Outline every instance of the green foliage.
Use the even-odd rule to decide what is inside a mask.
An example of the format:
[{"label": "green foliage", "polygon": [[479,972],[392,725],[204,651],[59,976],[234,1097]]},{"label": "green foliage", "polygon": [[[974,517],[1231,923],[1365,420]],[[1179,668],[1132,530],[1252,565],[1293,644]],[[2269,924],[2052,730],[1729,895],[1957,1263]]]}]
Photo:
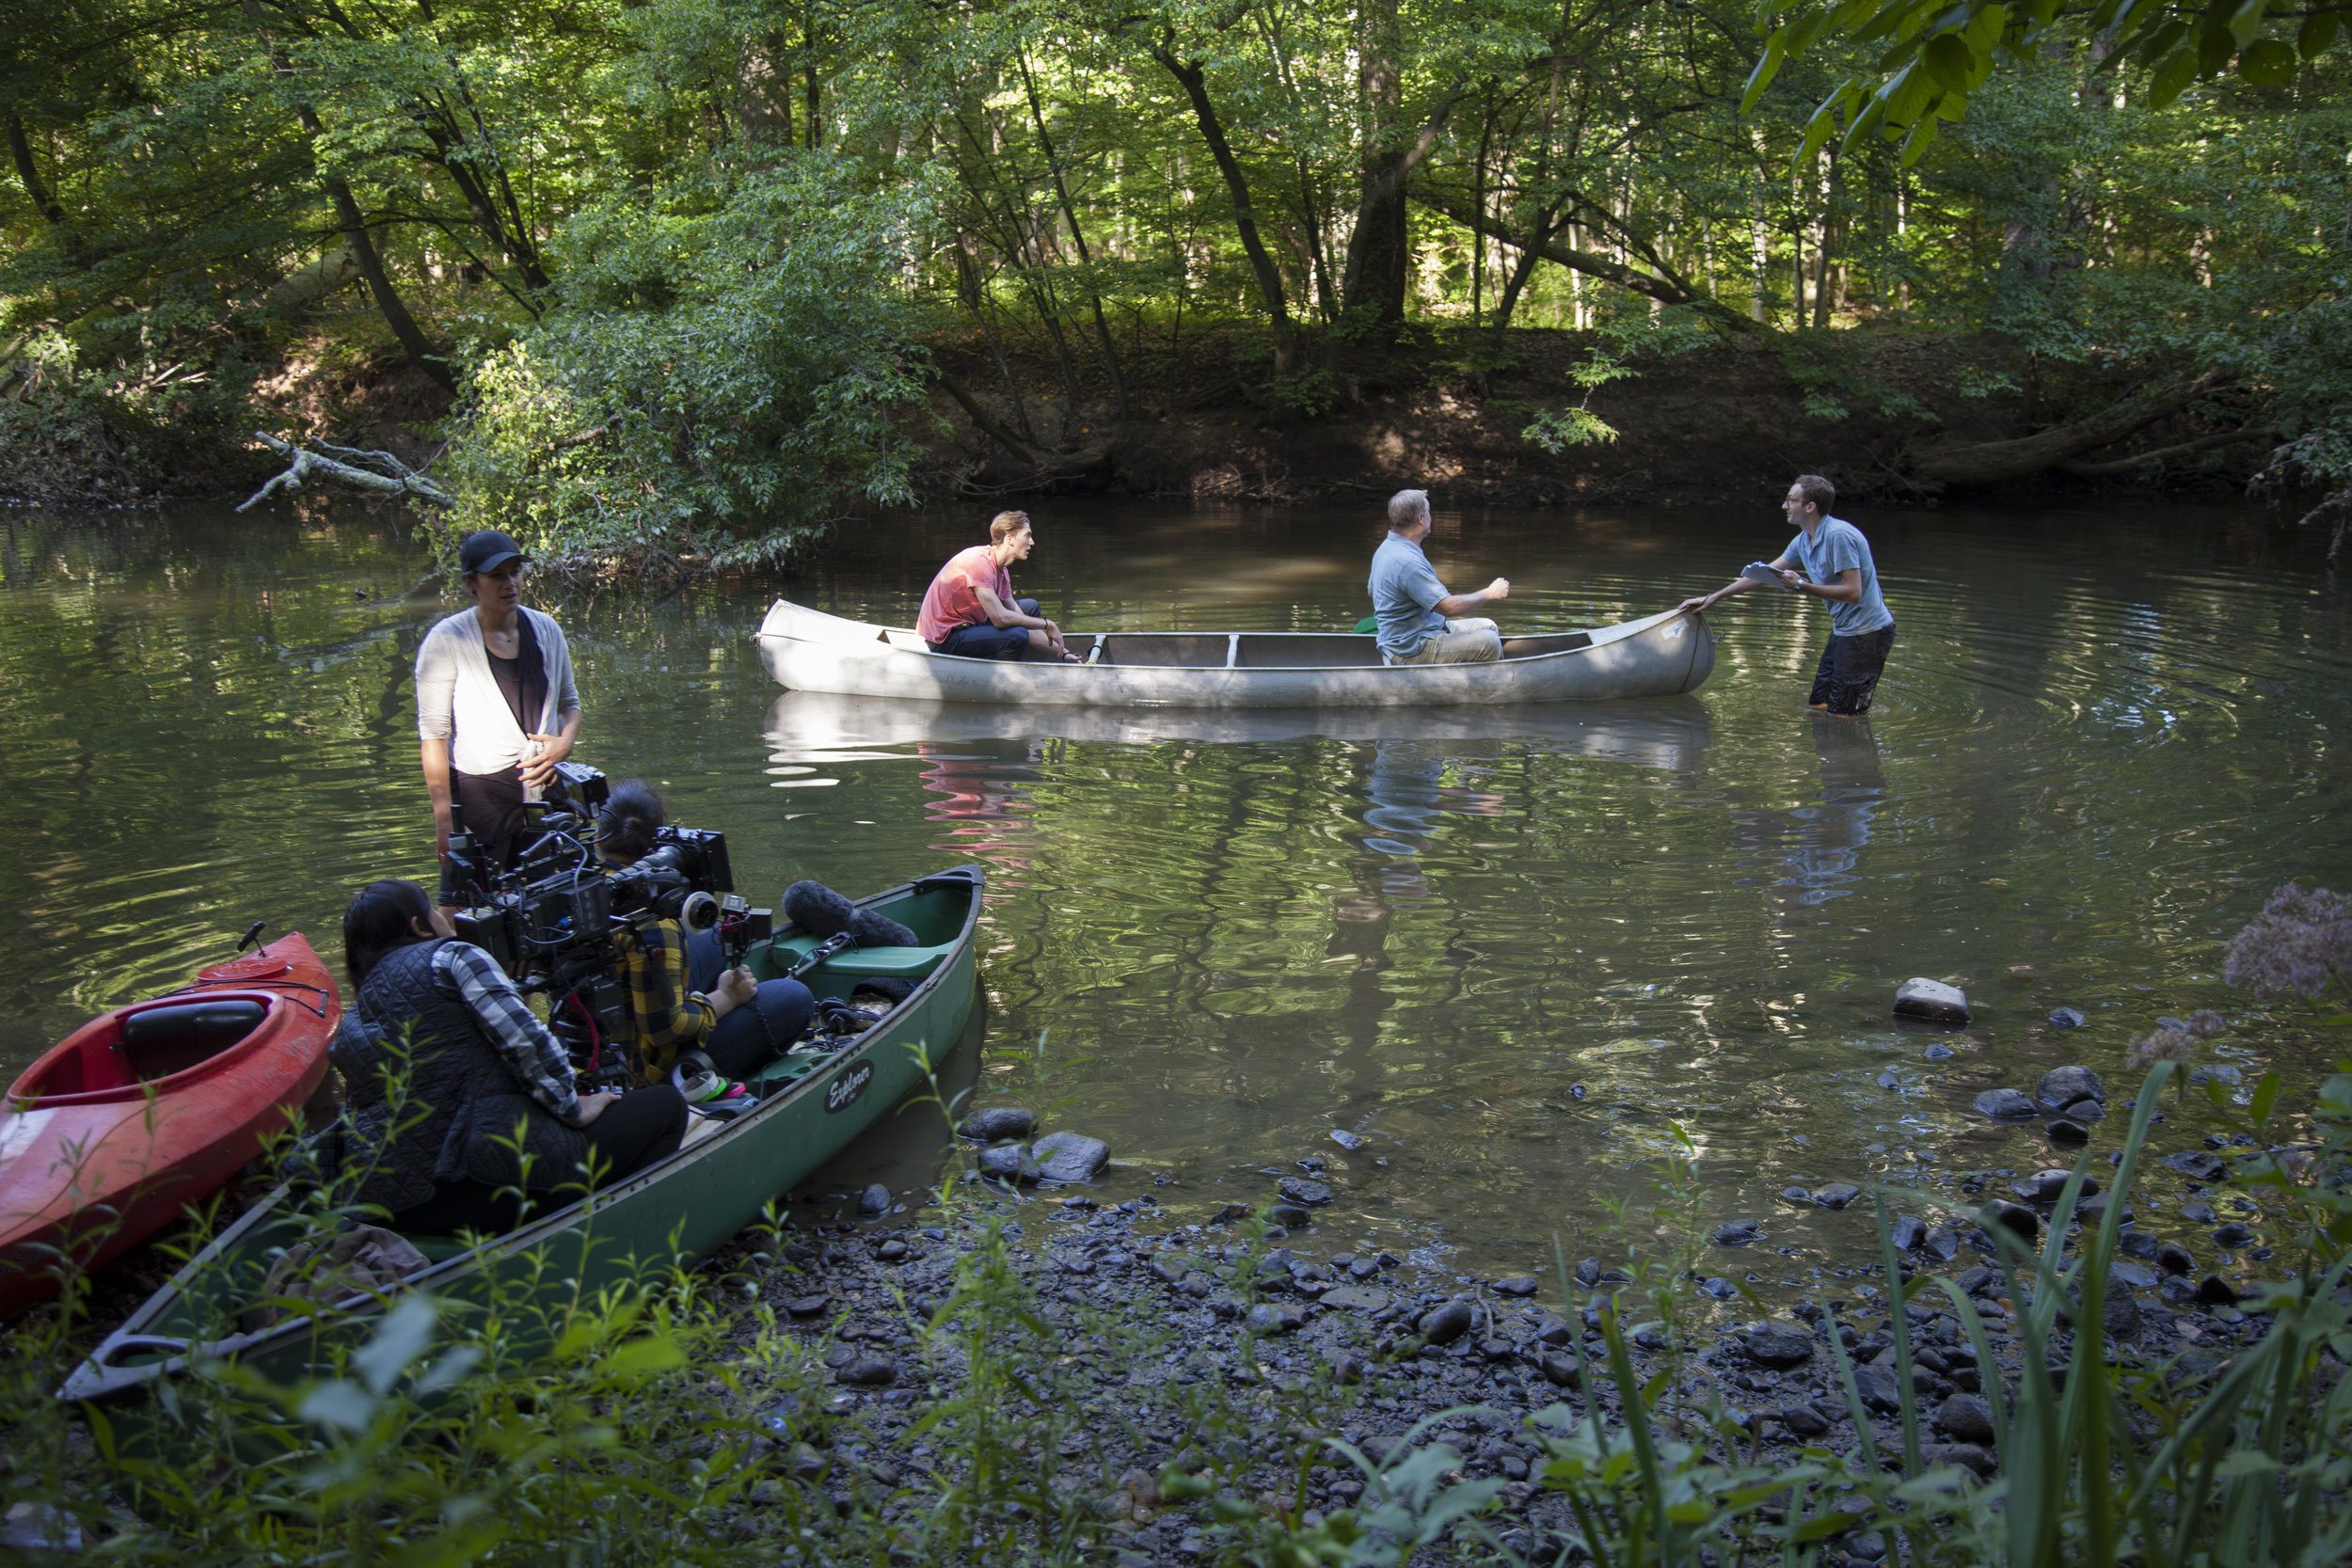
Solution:
[{"label": "green foliage", "polygon": [[880,503],[909,500],[907,410],[920,399],[922,355],[893,276],[912,262],[927,210],[921,185],[868,194],[821,154],[805,154],[773,167],[721,169],[647,193],[622,186],[572,219],[554,248],[564,267],[558,311],[483,356],[460,418],[448,475],[465,499],[446,531],[505,527],[556,566],[644,568],[688,553],[720,568],[778,560],[855,499]]},{"label": "green foliage", "polygon": [[[1758,12],[1768,44],[1749,80],[1741,107],[1751,109],[1788,59],[1831,39],[1876,51],[1867,66],[1839,79],[1809,120],[1800,163],[1841,131],[1840,149],[1851,153],[1875,134],[1902,142],[1905,163],[1915,163],[1933,141],[1938,122],[1965,119],[1971,98],[2000,66],[2036,62],[2065,47],[2091,47],[2096,64],[2112,71],[2129,61],[2150,72],[2152,105],[2162,108],[2196,81],[2217,79],[2232,70],[2254,87],[2279,87],[2294,80],[2299,61],[2314,60],[2336,41],[2343,19],[2331,9],[2307,12],[2290,0],[2253,0],[2244,5],[2207,8],[2104,0],[2085,12],[2070,14],[2058,0],[2010,4],[1990,0],[1821,0],[1787,8],[1767,0]],[[2293,24],[2295,43],[2283,40]]]}]

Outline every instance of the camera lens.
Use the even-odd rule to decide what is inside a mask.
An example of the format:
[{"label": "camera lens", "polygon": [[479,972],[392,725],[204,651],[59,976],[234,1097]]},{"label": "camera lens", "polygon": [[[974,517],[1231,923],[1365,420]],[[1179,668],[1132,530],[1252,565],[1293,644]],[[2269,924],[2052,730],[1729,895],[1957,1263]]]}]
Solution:
[{"label": "camera lens", "polygon": [[718,924],[721,912],[718,901],[706,892],[694,891],[685,895],[680,903],[676,918],[684,930],[699,932],[710,929]]}]

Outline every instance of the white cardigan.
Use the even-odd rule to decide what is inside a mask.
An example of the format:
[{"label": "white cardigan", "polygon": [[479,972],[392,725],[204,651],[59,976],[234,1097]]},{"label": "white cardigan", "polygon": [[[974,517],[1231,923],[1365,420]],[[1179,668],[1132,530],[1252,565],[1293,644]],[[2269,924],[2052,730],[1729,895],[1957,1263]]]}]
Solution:
[{"label": "white cardigan", "polygon": [[[537,750],[518,724],[491,670],[476,610],[469,607],[440,621],[425,635],[417,657],[415,676],[421,738],[451,740],[451,765],[456,771],[485,776],[516,768]],[[530,619],[547,676],[547,701],[533,733],[552,735],[560,731],[562,715],[580,706],[565,636],[552,617],[525,607],[518,613]]]}]

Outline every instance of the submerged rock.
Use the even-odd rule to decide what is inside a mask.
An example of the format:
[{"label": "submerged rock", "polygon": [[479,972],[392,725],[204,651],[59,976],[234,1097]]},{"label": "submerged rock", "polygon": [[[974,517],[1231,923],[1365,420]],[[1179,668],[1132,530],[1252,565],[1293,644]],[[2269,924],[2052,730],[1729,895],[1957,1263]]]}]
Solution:
[{"label": "submerged rock", "polygon": [[1972,1102],[1978,1113],[1994,1120],[2014,1120],[2029,1118],[2039,1114],[2038,1108],[2029,1097],[2015,1088],[2002,1087],[1985,1091],[1978,1095]]},{"label": "submerged rock", "polygon": [[1923,1019],[1937,1022],[1966,1023],[1972,1017],[1965,993],[1956,986],[1924,977],[1912,977],[1898,989],[1893,1010],[1898,1016]]},{"label": "submerged rock", "polygon": [[1813,1202],[1827,1210],[1842,1211],[1861,1196],[1861,1188],[1850,1183],[1832,1183],[1811,1194]]},{"label": "submerged rock", "polygon": [[1010,1181],[1034,1182],[1040,1179],[1041,1169],[1026,1148],[1018,1144],[1006,1144],[983,1149],[978,1157],[978,1168],[982,1175]]},{"label": "submerged rock", "polygon": [[2091,1100],[2104,1104],[2107,1098],[2106,1090],[2097,1076],[2087,1068],[2079,1065],[2066,1065],[2044,1073],[2038,1085],[2037,1092],[2042,1105],[2058,1111],[2079,1100]]},{"label": "submerged rock", "polygon": [[1751,1244],[1762,1239],[1763,1232],[1760,1221],[1753,1219],[1740,1219],[1727,1222],[1716,1227],[1713,1238],[1715,1243],[1724,1246],[1742,1246]]},{"label": "submerged rock", "polygon": [[1323,1182],[1298,1178],[1285,1178],[1279,1183],[1279,1190],[1281,1196],[1292,1204],[1306,1207],[1313,1207],[1330,1204],[1333,1197],[1332,1190]]},{"label": "submerged rock", "polygon": [[2083,1013],[2072,1007],[2061,1006],[2049,1013],[2049,1022],[2056,1028],[2063,1030],[2082,1027],[2087,1021]]}]

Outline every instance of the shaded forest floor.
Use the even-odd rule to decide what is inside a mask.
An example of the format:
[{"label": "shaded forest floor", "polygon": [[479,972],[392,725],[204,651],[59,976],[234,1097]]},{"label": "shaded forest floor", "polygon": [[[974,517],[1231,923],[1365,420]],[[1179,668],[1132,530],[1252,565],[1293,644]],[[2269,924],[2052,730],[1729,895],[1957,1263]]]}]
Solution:
[{"label": "shaded forest floor", "polygon": [[[1285,503],[1423,486],[1444,506],[1704,505],[1768,499],[1800,470],[1827,473],[1846,494],[1882,503],[1934,505],[1943,492],[1909,471],[1917,450],[2011,438],[2079,417],[2125,390],[2089,372],[2044,378],[1996,343],[1873,327],[1712,341],[1680,354],[1637,356],[1587,400],[1570,372],[1606,347],[1597,334],[1529,327],[1500,332],[1422,323],[1391,347],[1330,342],[1308,351],[1304,368],[1278,383],[1263,331],[1240,323],[1120,342],[1127,415],[1089,342],[994,344],[977,336],[935,341],[932,356],[977,405],[993,436],[941,385],[907,427],[923,450],[913,478],[926,503],[1080,491]],[[449,396],[358,323],[347,321],[287,346],[279,359],[255,368],[243,407],[215,405],[204,421],[167,429],[93,399],[42,409],[24,388],[0,403],[0,502],[137,506],[167,499],[240,499],[279,465],[249,438],[253,425],[425,460],[443,443]],[[2127,491],[2238,489],[2260,462],[2261,446],[2241,446],[2165,469],[2090,481],[2050,470],[1994,491],[2019,499]],[[1524,434],[1537,419],[1581,402],[1616,436],[1549,451]],[[2138,434],[2127,445],[2145,449],[2197,434],[2184,415]]]}]

